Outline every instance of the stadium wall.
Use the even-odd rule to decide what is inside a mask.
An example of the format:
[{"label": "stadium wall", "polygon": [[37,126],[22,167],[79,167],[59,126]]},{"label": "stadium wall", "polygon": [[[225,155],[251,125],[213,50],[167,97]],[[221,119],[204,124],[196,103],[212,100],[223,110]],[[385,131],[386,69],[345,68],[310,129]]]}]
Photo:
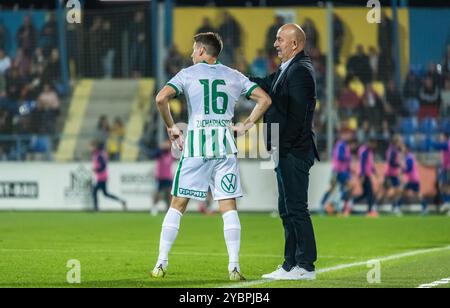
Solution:
[{"label": "stadium wall", "polygon": [[418,9],[412,8],[410,11],[410,30],[412,34],[410,39],[411,47],[411,65],[425,65],[432,61],[438,64],[444,56],[447,44],[450,44],[450,9],[441,8],[439,9]]},{"label": "stadium wall", "polygon": [[[35,210],[78,211],[92,209],[91,196],[91,184],[92,178],[91,167],[90,163],[69,163],[65,164],[45,163],[1,163],[0,168],[0,210]],[[109,188],[112,193],[117,194],[128,200],[130,211],[148,211],[152,205],[152,198],[156,185],[154,178],[155,162],[143,163],[119,163],[110,165],[110,177]],[[262,169],[259,161],[244,161],[240,163],[242,182],[245,197],[239,201],[239,210],[244,211],[263,211],[268,212],[276,210],[278,196],[276,180],[272,169]],[[310,186],[310,209],[314,211],[318,210],[321,197],[327,188],[331,175],[331,163],[317,163],[311,171]],[[420,167],[422,191],[426,196],[435,194],[435,182],[436,174],[434,168]],[[119,205],[104,199],[100,197],[100,209],[108,211],[122,210]],[[377,167],[379,175],[383,174],[384,165],[380,163]],[[190,210],[196,211],[199,207],[194,203],[190,206]],[[383,178],[376,178],[375,184],[382,184]],[[160,210],[164,210],[164,204],[159,204]],[[358,187],[357,180],[353,181]],[[359,186],[356,193],[360,192]]]}]

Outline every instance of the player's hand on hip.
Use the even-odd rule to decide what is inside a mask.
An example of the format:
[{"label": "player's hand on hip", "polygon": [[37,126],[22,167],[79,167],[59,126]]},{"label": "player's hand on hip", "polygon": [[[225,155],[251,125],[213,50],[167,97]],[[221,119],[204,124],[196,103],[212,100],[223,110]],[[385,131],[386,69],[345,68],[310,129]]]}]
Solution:
[{"label": "player's hand on hip", "polygon": [[184,142],[183,134],[181,130],[175,125],[174,124],[171,128],[167,128],[168,133],[170,141],[174,144],[175,143],[180,151],[182,151],[183,150]]}]

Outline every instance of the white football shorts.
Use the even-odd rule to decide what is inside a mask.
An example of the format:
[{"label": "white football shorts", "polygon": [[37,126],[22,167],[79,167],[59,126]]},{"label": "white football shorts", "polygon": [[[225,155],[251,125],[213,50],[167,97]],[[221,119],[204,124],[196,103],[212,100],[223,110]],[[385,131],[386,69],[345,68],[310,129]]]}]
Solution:
[{"label": "white football shorts", "polygon": [[172,195],[176,197],[183,197],[203,201],[207,199],[209,188],[215,201],[239,198],[243,196],[240,178],[240,172],[236,155],[231,155],[221,158],[186,157],[181,159],[175,175],[172,191]]}]

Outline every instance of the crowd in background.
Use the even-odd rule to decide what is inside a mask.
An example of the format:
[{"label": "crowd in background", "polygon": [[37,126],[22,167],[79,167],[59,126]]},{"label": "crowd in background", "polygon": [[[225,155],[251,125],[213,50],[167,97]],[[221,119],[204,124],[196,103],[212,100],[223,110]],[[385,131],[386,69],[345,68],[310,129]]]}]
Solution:
[{"label": "crowd in background", "polygon": [[85,19],[81,27],[74,25],[68,25],[67,31],[68,53],[69,60],[73,65],[71,72],[72,77],[81,76],[96,78],[138,78],[150,76],[152,69],[150,61],[151,57],[150,39],[151,34],[148,29],[149,21],[144,9],[137,9],[132,7],[128,10],[114,11],[86,11]]},{"label": "crowd in background", "polygon": [[[381,146],[380,154],[384,151],[394,132],[397,131],[400,119],[410,117],[420,120],[430,118],[437,119],[450,116],[450,44],[441,63],[430,63],[426,69],[411,70],[399,86],[395,79],[395,68],[393,38],[393,21],[383,12],[382,21],[378,26],[377,46],[369,46],[366,51],[363,45],[357,45],[353,54],[344,61],[341,53],[347,29],[338,15],[333,14],[333,47],[335,70],[335,107],[338,112],[336,120],[336,132],[344,126],[353,129],[361,142],[371,137],[379,139],[386,146]],[[266,42],[257,52],[257,57],[248,63],[242,50],[242,26],[230,13],[225,12],[221,23],[217,28],[213,27],[209,18],[204,18],[202,25],[196,32],[219,32],[224,42],[224,49],[220,57],[222,63],[237,69],[245,74],[259,77],[267,75],[276,71],[280,63],[273,46],[277,31],[286,22],[282,16],[276,16],[273,23],[266,31]],[[320,150],[326,151],[326,125],[327,121],[326,106],[326,57],[319,48],[319,33],[312,19],[306,17],[301,25],[307,37],[306,51],[312,59],[316,72],[318,107],[315,118],[315,127],[319,140]],[[166,64],[166,72],[169,78],[176,74],[179,70],[191,64],[190,59],[181,54],[175,44],[170,51]],[[238,104],[237,116],[248,114],[252,107],[248,103]],[[186,116],[185,110],[181,109],[181,117]]]},{"label": "crowd in background", "polygon": [[[25,16],[21,26],[16,33],[8,33],[8,29],[0,21],[0,136],[17,134],[26,135],[36,135],[23,145],[19,154],[16,142],[0,139],[0,159],[24,159],[28,156],[47,152],[51,145],[51,140],[46,136],[54,133],[61,106],[61,97],[67,93],[61,82],[60,57],[58,45],[57,27],[54,14],[49,13],[45,23],[41,28],[37,28],[33,23],[31,16]],[[14,39],[17,48],[14,54],[7,51],[7,40],[9,36]]]},{"label": "crowd in background", "polygon": [[112,161],[120,161],[121,157],[122,146],[124,141],[125,135],[125,127],[123,122],[120,117],[116,117],[111,127],[108,117],[109,116],[103,115],[98,119],[97,129],[95,133],[94,140],[103,146],[108,154],[109,160]]},{"label": "crowd in background", "polygon": [[[372,136],[384,141],[389,140],[394,131],[398,131],[400,119],[409,118],[420,120],[431,118],[437,120],[450,117],[450,44],[444,52],[442,62],[428,64],[425,69],[411,69],[406,78],[398,84],[394,78],[395,72],[392,20],[383,14],[383,22],[378,25],[377,46],[364,47],[359,44],[348,58],[341,56],[348,29],[338,15],[333,15],[333,50],[335,65],[335,84],[336,132],[345,125],[354,130],[360,142]],[[9,33],[7,27],[0,22],[0,135],[22,134],[49,135],[54,133],[61,109],[61,99],[68,93],[61,82],[61,69],[57,25],[54,14],[49,13],[43,26],[37,29],[30,16],[25,16],[21,28],[15,33]],[[146,31],[149,20],[144,12],[130,9],[126,11],[101,13],[96,11],[86,13],[81,33],[72,25],[67,25],[67,45],[71,76],[81,75],[96,78],[109,78],[123,76],[138,78],[151,75],[151,33]],[[219,32],[225,44],[220,59],[223,64],[233,67],[248,75],[264,76],[277,70],[280,64],[273,45],[277,30],[287,21],[281,16],[275,16],[272,25],[265,30],[266,41],[258,50],[254,59],[247,59],[243,49],[244,29],[230,12],[224,11],[217,28],[210,19],[205,17],[196,32]],[[319,32],[312,19],[306,18],[300,23],[307,36],[306,50],[313,62],[316,72],[318,105],[315,120],[315,126],[321,151],[326,152],[326,127],[327,123],[326,102],[326,56],[320,48],[320,36],[325,34]],[[25,146],[24,153],[17,153],[17,147],[10,142],[0,139],[0,158],[22,157],[28,153],[48,150],[50,144],[42,138]],[[169,51],[165,65],[167,78],[174,76],[179,70],[191,64],[190,56],[181,53],[175,43]],[[187,117],[187,107],[180,97],[173,105],[176,120],[185,121]],[[242,102],[237,109],[237,120],[246,115],[253,107],[250,102]],[[14,39],[17,49],[12,52],[6,47],[7,37]],[[115,22],[127,18],[129,22]]]}]

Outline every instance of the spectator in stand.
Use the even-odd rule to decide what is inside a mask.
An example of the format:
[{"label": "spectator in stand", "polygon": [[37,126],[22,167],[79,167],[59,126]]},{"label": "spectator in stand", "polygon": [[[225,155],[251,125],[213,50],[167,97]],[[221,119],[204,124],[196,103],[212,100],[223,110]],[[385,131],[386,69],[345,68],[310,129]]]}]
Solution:
[{"label": "spectator in stand", "polygon": [[204,17],[202,23],[202,25],[196,30],[195,34],[201,33],[216,32],[216,30],[212,25],[210,20],[208,17]]},{"label": "spectator in stand", "polygon": [[25,54],[29,56],[32,55],[37,44],[37,33],[35,28],[32,22],[31,16],[26,15],[23,21],[23,25],[19,29],[16,36],[17,46],[22,49]]},{"label": "spectator in stand", "polygon": [[265,50],[266,52],[271,58],[276,56],[278,54],[277,53],[274,47],[274,39],[276,36],[279,28],[281,28],[285,23],[285,21],[283,17],[279,15],[275,16],[274,22],[268,29],[266,33]]},{"label": "spectator in stand", "polygon": [[319,38],[319,34],[312,19],[309,18],[305,18],[305,20],[302,26],[301,26],[305,33],[307,38],[305,49],[308,53],[312,48],[317,48],[318,46]]},{"label": "spectator in stand", "polygon": [[112,30],[112,26],[110,20],[104,20],[102,26],[102,31],[101,29],[102,37],[101,54],[101,58],[103,73],[103,78],[112,78],[114,73],[114,69],[115,57],[116,51],[114,47],[114,34]]},{"label": "spectator in stand", "polygon": [[223,23],[219,26],[218,31],[222,38],[223,42],[223,49],[221,55],[221,61],[226,65],[231,66],[235,61],[235,50],[241,47],[241,36],[242,32],[241,27],[236,20],[229,12],[225,11],[223,14]]},{"label": "spectator in stand", "polygon": [[413,73],[415,72],[410,71],[407,76],[404,85],[403,89],[403,93],[405,108],[409,116],[414,116],[418,113],[420,108],[419,95],[419,91],[421,84],[419,78]]},{"label": "spectator in stand", "polygon": [[323,101],[325,97],[325,91],[326,69],[326,60],[324,56],[320,53],[320,49],[318,47],[314,47],[309,50],[309,55],[311,59],[314,69],[315,67],[316,87],[317,97],[319,101]]},{"label": "spectator in stand", "polygon": [[426,75],[428,75],[432,77],[433,81],[433,83],[437,85],[440,90],[443,86],[444,79],[441,71],[438,71],[438,65],[435,65],[437,64],[432,62],[428,64]]},{"label": "spectator in stand", "polygon": [[444,87],[441,92],[441,116],[446,117],[450,117],[450,75],[445,79],[444,86]]},{"label": "spectator in stand", "polygon": [[101,73],[100,56],[101,58],[101,50],[100,46],[102,45],[102,27],[103,21],[102,17],[96,16],[94,19],[92,24],[88,32],[88,44],[87,44],[89,52],[88,62],[87,66],[88,70],[88,76],[95,77],[100,77]]},{"label": "spectator in stand", "polygon": [[388,108],[392,109],[392,113],[393,117],[389,119],[389,120],[393,121],[390,123],[395,123],[397,117],[401,117],[407,115],[404,106],[402,97],[400,92],[397,88],[395,81],[392,78],[388,83],[386,87],[385,96],[386,105],[389,106]]},{"label": "spectator in stand", "polygon": [[269,74],[269,63],[268,58],[263,49],[259,49],[257,52],[257,56],[256,57],[251,65],[251,75],[255,77],[263,78]]},{"label": "spectator in stand", "polygon": [[177,45],[174,44],[170,49],[167,57],[165,63],[165,68],[168,78],[172,78],[174,76],[182,69],[185,63],[185,60],[183,56],[179,51]]},{"label": "spectator in stand", "polygon": [[377,136],[376,131],[367,119],[363,120],[361,125],[359,125],[356,133],[358,142],[359,143],[361,144],[366,142],[370,139],[373,139]]},{"label": "spectator in stand", "polygon": [[60,57],[59,50],[57,49],[53,49],[49,60],[47,64],[44,68],[43,74],[42,78],[44,83],[47,83],[56,88],[57,91],[60,95],[64,93],[64,89],[63,89],[61,84],[60,69]]},{"label": "spectator in stand", "polygon": [[243,51],[242,48],[237,48],[235,51],[235,58],[233,67],[244,74],[247,74],[249,70],[249,65],[246,59]]},{"label": "spectator in stand", "polygon": [[443,64],[443,72],[447,74],[449,74],[450,72],[450,44],[448,45],[447,46],[446,53],[444,58],[442,62]]},{"label": "spectator in stand", "polygon": [[6,78],[6,97],[0,101],[0,107],[2,107],[12,114],[18,114],[18,109],[19,103],[22,98],[22,90],[26,83],[24,79],[19,75],[17,68],[13,67],[7,72]]},{"label": "spectator in stand", "polygon": [[379,52],[379,65],[378,76],[380,80],[386,83],[391,79],[394,71],[393,50],[393,39],[392,35],[393,31],[392,27],[392,20],[389,18],[384,10],[382,10],[381,18],[381,22],[378,26],[378,42]]},{"label": "spectator in stand", "polygon": [[381,127],[381,122],[383,114],[383,109],[384,105],[381,99],[370,84],[367,84],[365,88],[364,94],[362,98],[362,112],[363,118],[367,119],[373,128],[377,129]]},{"label": "spectator in stand", "polygon": [[379,136],[380,136],[379,148],[377,152],[381,154],[386,153],[393,135],[393,131],[391,127],[390,123],[394,123],[396,122],[391,122],[387,119],[383,119]]},{"label": "spectator in stand", "polygon": [[6,54],[4,50],[5,49],[0,48],[0,76],[4,76],[9,68],[11,67],[11,60]]},{"label": "spectator in stand", "polygon": [[55,17],[55,14],[52,12],[46,16],[47,20],[43,26],[40,33],[39,42],[38,46],[43,49],[42,50],[44,57],[49,57],[52,49],[57,48],[57,25]]},{"label": "spectator in stand", "polygon": [[369,57],[365,54],[363,45],[358,45],[357,48],[356,53],[348,59],[347,66],[347,70],[348,74],[353,74],[360,79],[363,84],[369,84],[372,80],[372,72],[370,64]]},{"label": "spectator in stand", "polygon": [[31,56],[26,53],[25,52],[21,47],[17,51],[15,59],[13,61],[12,66],[16,68],[18,71],[19,75],[23,78],[25,78],[30,75],[31,72],[32,60]]},{"label": "spectator in stand", "polygon": [[43,67],[46,63],[47,59],[44,55],[43,50],[42,48],[38,47],[35,51],[32,58],[32,70],[35,70],[37,65],[43,65]]},{"label": "spectator in stand", "polygon": [[419,117],[422,118],[426,117],[430,117],[437,118],[439,113],[440,101],[440,93],[438,85],[434,81],[433,75],[427,75],[424,79],[421,87],[419,91],[420,107]]},{"label": "spectator in stand", "polygon": [[37,100],[37,109],[41,114],[41,118],[40,127],[43,128],[45,133],[54,133],[54,129],[56,122],[57,117],[59,113],[61,105],[59,98],[56,92],[52,88],[49,84],[45,84],[42,92],[39,96]]},{"label": "spectator in stand", "polygon": [[369,62],[372,72],[372,79],[374,80],[378,80],[379,62],[379,54],[376,48],[372,46],[370,46],[368,52]]},{"label": "spectator in stand", "polygon": [[123,141],[125,136],[125,128],[123,122],[118,116],[114,121],[112,128],[109,135],[108,144],[108,153],[111,160],[112,161],[120,161],[121,157],[121,153]]},{"label": "spectator in stand", "polygon": [[3,24],[1,20],[0,21],[0,49],[4,49],[5,50],[7,46],[7,42],[8,34],[6,27]]},{"label": "spectator in stand", "polygon": [[148,57],[147,38],[147,27],[145,21],[145,17],[144,13],[139,11],[135,14],[134,19],[130,26],[129,31],[129,37],[131,42],[130,57],[130,63],[131,73],[132,77],[136,78],[140,78],[145,74],[146,64],[146,57]]},{"label": "spectator in stand", "polygon": [[344,27],[342,21],[338,15],[337,14],[333,14],[333,42],[334,60],[335,64],[339,64],[340,62],[340,56],[344,41]]},{"label": "spectator in stand", "polygon": [[106,115],[102,115],[99,119],[98,121],[96,134],[95,135],[95,139],[99,141],[100,143],[105,144],[107,143],[109,136],[110,131],[110,127],[108,119]]},{"label": "spectator in stand", "polygon": [[6,91],[7,87],[6,86],[6,79],[4,75],[0,75],[0,102],[4,99],[6,98]]},{"label": "spectator in stand", "polygon": [[340,117],[344,118],[357,117],[359,118],[360,110],[362,103],[360,99],[356,93],[349,87],[349,83],[347,82],[341,92],[338,99],[339,111]]}]

